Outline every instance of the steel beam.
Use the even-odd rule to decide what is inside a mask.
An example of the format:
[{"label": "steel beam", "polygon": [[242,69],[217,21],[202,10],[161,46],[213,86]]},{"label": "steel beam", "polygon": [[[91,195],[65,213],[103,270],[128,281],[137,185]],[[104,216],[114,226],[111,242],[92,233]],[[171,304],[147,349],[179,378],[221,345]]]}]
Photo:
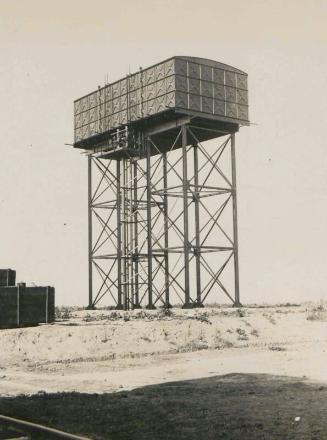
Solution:
[{"label": "steel beam", "polygon": [[196,275],[196,295],[197,293],[196,302],[196,307],[203,307],[201,295],[201,264],[200,260],[201,256],[200,239],[200,226],[199,203],[199,199],[200,197],[199,190],[198,151],[198,145],[194,143],[193,147],[194,159],[194,197],[195,219],[195,247],[194,254],[195,252]]},{"label": "steel beam", "polygon": [[164,190],[163,201],[164,223],[164,260],[165,282],[165,308],[171,308],[169,290],[169,255],[168,251],[169,243],[169,230],[168,207],[168,193],[167,195],[168,187],[167,164],[167,153],[163,153],[163,182]]},{"label": "steel beam", "polygon": [[134,255],[134,231],[133,222],[134,216],[133,207],[134,189],[133,170],[132,163],[132,159],[129,159],[128,164],[128,198],[129,196],[128,204],[128,211],[129,233],[129,240],[128,244],[129,248],[128,250],[129,254],[128,256],[129,270],[128,276],[129,284],[129,297],[128,308],[133,308],[134,300]]},{"label": "steel beam", "polygon": [[117,292],[117,304],[116,309],[120,310],[123,309],[122,292],[122,248],[121,225],[121,161],[117,160],[116,168],[117,190],[116,196],[117,198],[117,283],[118,287]]},{"label": "steel beam", "polygon": [[145,133],[148,136],[156,135],[165,132],[178,128],[186,124],[191,123],[191,118],[186,116],[182,116],[172,121],[161,122],[155,126],[150,129],[147,129]]},{"label": "steel beam", "polygon": [[189,257],[189,253],[190,249],[189,242],[189,235],[188,202],[188,197],[189,183],[187,177],[188,173],[187,172],[187,126],[183,124],[182,129],[182,156],[183,170],[182,174],[183,180],[183,217],[184,229],[183,233],[184,249],[184,278],[185,282],[184,287],[184,292],[185,294],[183,308],[191,308],[192,306],[190,299],[190,280]]},{"label": "steel beam", "polygon": [[155,307],[153,303],[153,274],[152,267],[153,269],[152,241],[152,231],[151,202],[151,184],[152,186],[151,177],[151,143],[149,139],[145,139],[146,155],[146,183],[147,205],[147,248],[148,254],[147,258],[148,266],[148,303],[146,307],[148,309],[154,309]]},{"label": "steel beam", "polygon": [[240,299],[239,282],[239,270],[238,247],[238,234],[237,211],[237,192],[236,169],[236,163],[235,140],[235,135],[234,132],[231,136],[231,152],[232,174],[232,189],[233,211],[233,224],[234,246],[234,272],[235,290],[235,294],[234,307],[241,307]]},{"label": "steel beam", "polygon": [[140,302],[139,291],[139,243],[138,232],[139,234],[138,225],[139,220],[138,217],[138,180],[137,163],[135,160],[133,163],[133,210],[134,232],[134,248],[133,252],[134,270],[135,275],[134,286],[135,286],[133,302],[132,306],[135,310],[141,308]]},{"label": "steel beam", "polygon": [[88,158],[88,286],[89,296],[88,309],[94,309],[93,298],[93,272],[92,249],[92,158],[90,155]]},{"label": "steel beam", "polygon": [[128,198],[127,179],[127,160],[123,158],[123,192],[122,190],[123,196],[123,220],[122,224],[123,228],[123,300],[124,310],[128,310],[128,300],[129,288],[128,284],[129,280],[128,267],[128,223],[128,209],[127,202]]}]

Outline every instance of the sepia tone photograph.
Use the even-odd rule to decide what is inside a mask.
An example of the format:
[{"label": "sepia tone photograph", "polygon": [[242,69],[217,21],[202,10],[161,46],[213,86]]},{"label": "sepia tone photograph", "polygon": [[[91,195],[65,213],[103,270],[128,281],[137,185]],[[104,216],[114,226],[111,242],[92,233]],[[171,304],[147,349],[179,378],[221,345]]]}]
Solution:
[{"label": "sepia tone photograph", "polygon": [[0,207],[0,440],[70,439],[93,440],[327,440],[327,143],[327,0],[142,0],[138,1],[85,0],[0,0],[0,106],[1,128]]}]

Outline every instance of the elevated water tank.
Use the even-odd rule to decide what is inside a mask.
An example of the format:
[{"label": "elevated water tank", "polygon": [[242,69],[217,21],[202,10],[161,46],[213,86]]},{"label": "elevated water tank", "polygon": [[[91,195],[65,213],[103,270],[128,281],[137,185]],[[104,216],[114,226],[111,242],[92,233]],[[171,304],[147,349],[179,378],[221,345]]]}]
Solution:
[{"label": "elevated water tank", "polygon": [[74,146],[81,148],[90,148],[106,134],[126,125],[142,125],[151,126],[154,122],[158,123],[173,120],[178,115],[188,115],[199,118],[203,121],[218,121],[222,124],[232,125],[236,126],[249,124],[248,105],[247,74],[240,70],[213,60],[192,57],[176,56],[103,87],[79,99],[74,102],[74,123],[75,129]]}]

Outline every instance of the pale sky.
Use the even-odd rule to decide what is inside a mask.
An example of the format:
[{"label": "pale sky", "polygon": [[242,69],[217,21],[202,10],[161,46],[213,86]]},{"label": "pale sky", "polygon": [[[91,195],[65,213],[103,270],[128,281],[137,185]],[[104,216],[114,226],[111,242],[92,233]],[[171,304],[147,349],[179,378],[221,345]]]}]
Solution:
[{"label": "pale sky", "polygon": [[0,268],[16,268],[18,280],[56,287],[57,304],[87,304],[87,162],[79,151],[63,144],[73,140],[73,100],[103,85],[106,74],[112,82],[141,67],[146,67],[174,55],[196,56],[216,60],[246,71],[249,75],[250,118],[254,125],[242,128],[237,138],[240,268],[241,298],[243,303],[300,301],[327,299],[327,146],[325,130],[327,120],[327,0],[258,0],[148,1],[92,1],[0,0],[0,106],[1,128],[0,213]]}]

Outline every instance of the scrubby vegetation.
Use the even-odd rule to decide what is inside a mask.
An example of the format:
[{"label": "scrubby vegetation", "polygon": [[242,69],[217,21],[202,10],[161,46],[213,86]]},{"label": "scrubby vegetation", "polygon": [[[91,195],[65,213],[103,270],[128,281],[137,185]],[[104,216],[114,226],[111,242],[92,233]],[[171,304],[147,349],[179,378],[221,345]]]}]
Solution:
[{"label": "scrubby vegetation", "polygon": [[327,321],[327,305],[322,302],[319,304],[314,306],[308,310],[307,316],[307,320],[312,321]]}]

